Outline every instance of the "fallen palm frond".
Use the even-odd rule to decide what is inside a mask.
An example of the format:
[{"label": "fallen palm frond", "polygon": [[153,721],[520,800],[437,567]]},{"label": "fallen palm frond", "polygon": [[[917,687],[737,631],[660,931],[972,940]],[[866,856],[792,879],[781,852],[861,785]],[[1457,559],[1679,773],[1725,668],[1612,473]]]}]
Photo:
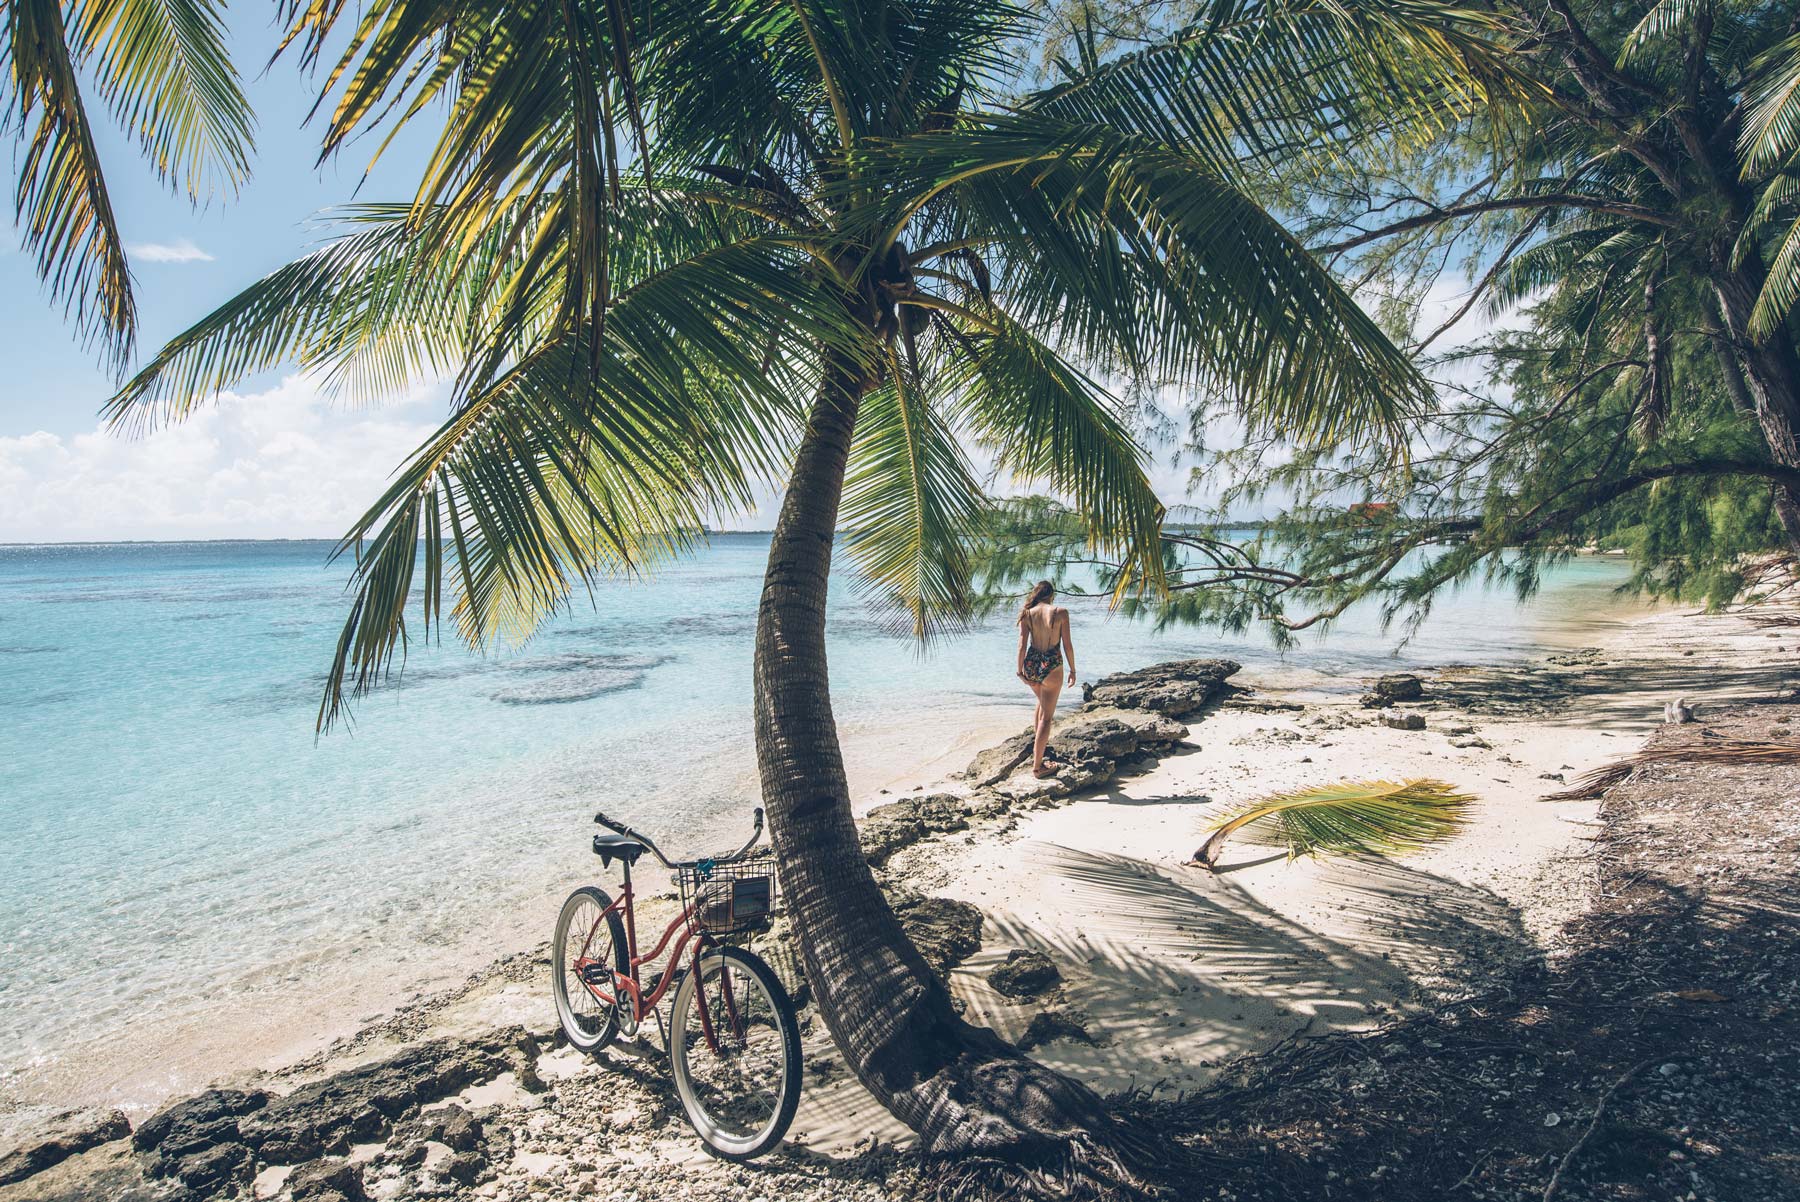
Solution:
[{"label": "fallen palm frond", "polygon": [[1649,748],[1584,774],[1572,788],[1543,797],[1547,801],[1595,799],[1627,779],[1640,767],[1654,763],[1685,762],[1731,765],[1776,764],[1800,764],[1800,744],[1747,741],[1720,741],[1662,748]]},{"label": "fallen palm frond", "polygon": [[1192,861],[1212,869],[1227,837],[1247,825],[1266,821],[1291,858],[1321,851],[1342,854],[1396,854],[1454,834],[1466,821],[1468,808],[1475,798],[1440,780],[1418,779],[1402,782],[1380,781],[1348,781],[1265,797],[1218,821]]},{"label": "fallen palm frond", "polygon": [[1751,623],[1760,627],[1789,627],[1800,626],[1800,614],[1794,613],[1765,613],[1759,614],[1753,613],[1745,616]]}]

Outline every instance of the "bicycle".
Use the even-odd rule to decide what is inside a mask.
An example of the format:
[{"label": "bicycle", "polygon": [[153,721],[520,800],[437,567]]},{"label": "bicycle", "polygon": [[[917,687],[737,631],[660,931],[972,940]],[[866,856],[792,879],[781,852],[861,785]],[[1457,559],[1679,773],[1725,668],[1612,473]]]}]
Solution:
[{"label": "bicycle", "polygon": [[[651,1014],[672,987],[675,992],[664,1037],[676,1089],[688,1120],[710,1152],[726,1160],[750,1160],[774,1148],[786,1134],[798,1106],[802,1071],[800,1036],[794,1005],[775,972],[754,952],[720,940],[764,925],[774,910],[773,858],[767,850],[752,852],[763,831],[763,810],[758,807],[752,837],[733,854],[687,861],[670,861],[650,838],[597,812],[594,821],[615,833],[594,835],[592,848],[607,868],[617,858],[624,874],[618,899],[591,885],[576,889],[562,905],[553,937],[553,989],[562,1030],[574,1048],[596,1054],[622,1035],[632,1040]],[[632,867],[646,851],[674,873],[683,907],[650,953],[638,955]],[[665,968],[646,983],[639,970],[660,956],[675,941]]]}]

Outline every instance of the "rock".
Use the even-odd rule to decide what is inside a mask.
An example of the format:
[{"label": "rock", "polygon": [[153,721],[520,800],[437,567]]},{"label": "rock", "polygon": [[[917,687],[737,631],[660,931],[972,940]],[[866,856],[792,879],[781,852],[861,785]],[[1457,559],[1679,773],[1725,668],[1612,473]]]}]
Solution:
[{"label": "rock", "polygon": [[1033,998],[1061,982],[1061,974],[1052,961],[1040,951],[1016,949],[1008,953],[1005,960],[988,973],[988,982],[1002,995],[1014,998]]},{"label": "rock", "polygon": [[286,1181],[294,1202],[363,1202],[367,1197],[359,1170],[347,1160],[332,1158],[312,1161],[298,1166]]},{"label": "rock", "polygon": [[221,1129],[222,1123],[235,1132],[238,1119],[263,1107],[268,1102],[268,1095],[261,1091],[213,1089],[167,1106],[140,1125],[132,1135],[133,1146],[140,1152],[160,1150],[166,1142],[178,1148],[199,1146],[205,1141],[195,1137],[202,1134],[209,1135]]},{"label": "rock", "polygon": [[1190,729],[1186,724],[1159,714],[1136,711],[1120,711],[1117,716],[1118,720],[1131,727],[1137,737],[1139,748],[1162,748],[1181,742],[1189,736]]},{"label": "rock", "polygon": [[1060,1038],[1095,1046],[1098,1042],[1087,1028],[1085,1015],[1073,1010],[1046,1010],[1035,1015],[1016,1044],[1021,1051],[1029,1051]]},{"label": "rock", "polygon": [[226,1185],[248,1180],[254,1159],[242,1136],[242,1124],[268,1104],[267,1093],[216,1088],[164,1108],[139,1127],[131,1138],[138,1151],[155,1154],[148,1171],[152,1177],[173,1177],[203,1195],[223,1189]]},{"label": "rock", "polygon": [[1462,737],[1448,740],[1450,746],[1457,748],[1491,749],[1491,744],[1477,737]]},{"label": "rock", "polygon": [[510,1027],[479,1040],[443,1040],[408,1048],[384,1061],[352,1069],[301,1087],[268,1105],[239,1124],[244,1142],[257,1149],[263,1160],[280,1165],[345,1151],[352,1141],[373,1139],[413,1108],[437,1100],[510,1070],[517,1071],[522,1059],[535,1059],[536,1044],[521,1045],[522,1029]]},{"label": "rock", "polygon": [[149,1177],[150,1159],[134,1153],[129,1140],[119,1139],[102,1144],[55,1163],[19,1183],[0,1187],[0,1198],[7,1202],[200,1202],[200,1198],[178,1179]]},{"label": "rock", "polygon": [[1302,712],[1306,707],[1301,703],[1256,698],[1249,696],[1249,690],[1245,690],[1241,693],[1228,697],[1221,704],[1225,708],[1263,714],[1272,714]]},{"label": "rock", "polygon": [[105,1143],[125,1138],[130,1132],[130,1126],[123,1113],[117,1110],[84,1110],[70,1112],[57,1116],[32,1139],[0,1159],[0,1185],[21,1181],[70,1157]]},{"label": "rock", "polygon": [[1072,786],[1058,776],[1043,778],[1024,776],[1003,782],[993,787],[994,794],[1006,799],[1010,806],[1037,806],[1065,797],[1072,791]]},{"label": "rock", "polygon": [[1425,729],[1426,723],[1422,714],[1414,713],[1383,712],[1379,717],[1381,724],[1389,728],[1412,731],[1420,731]]},{"label": "rock", "polygon": [[1376,679],[1370,693],[1364,695],[1360,701],[1365,708],[1379,708],[1391,705],[1397,702],[1416,701],[1424,698],[1423,683],[1418,676],[1406,673],[1384,675]]},{"label": "rock", "polygon": [[187,1187],[205,1197],[227,1192],[227,1187],[247,1183],[253,1174],[254,1160],[251,1150],[241,1143],[222,1142],[186,1155],[170,1163],[174,1175]]},{"label": "rock", "polygon": [[1088,764],[1109,763],[1135,752],[1140,741],[1136,728],[1116,718],[1102,718],[1093,720],[1073,723],[1053,732],[1050,746],[1067,762],[1074,764]]},{"label": "rock", "polygon": [[962,774],[977,788],[988,786],[1003,780],[1030,757],[1033,743],[1033,732],[1027,731],[978,754]]},{"label": "rock", "polygon": [[1237,662],[1225,659],[1196,659],[1164,663],[1130,672],[1112,674],[1083,687],[1085,706],[1090,709],[1109,706],[1121,709],[1146,710],[1178,718],[1197,712],[1213,700],[1231,691],[1226,679],[1242,669]]},{"label": "rock", "polygon": [[982,912],[968,903],[945,898],[910,895],[893,898],[892,906],[907,935],[933,970],[942,977],[981,947]]},{"label": "rock", "polygon": [[961,799],[952,794],[933,794],[922,797],[906,799],[878,807],[868,812],[859,829],[859,837],[865,857],[872,865],[880,866],[896,852],[933,834],[966,830],[969,824],[966,809]]}]

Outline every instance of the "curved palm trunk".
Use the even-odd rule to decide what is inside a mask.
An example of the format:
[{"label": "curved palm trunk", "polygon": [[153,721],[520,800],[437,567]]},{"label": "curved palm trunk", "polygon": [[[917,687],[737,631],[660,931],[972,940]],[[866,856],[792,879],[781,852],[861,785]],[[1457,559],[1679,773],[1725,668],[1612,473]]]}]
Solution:
[{"label": "curved palm trunk", "polygon": [[954,1012],[948,992],[908,940],[863,858],[856,834],[830,699],[825,647],[826,597],[834,530],[854,423],[866,382],[851,363],[832,363],[808,421],[772,542],[759,611],[755,666],[755,726],[762,790],[788,909],[797,928],[807,978],[836,1043],[866,1088],[919,1134],[924,1150],[935,1154],[981,1152],[1037,1163],[1091,1159],[1090,1152],[1113,1145],[1111,1120],[1096,1094],[1025,1057],[989,1030],[968,1025]]}]

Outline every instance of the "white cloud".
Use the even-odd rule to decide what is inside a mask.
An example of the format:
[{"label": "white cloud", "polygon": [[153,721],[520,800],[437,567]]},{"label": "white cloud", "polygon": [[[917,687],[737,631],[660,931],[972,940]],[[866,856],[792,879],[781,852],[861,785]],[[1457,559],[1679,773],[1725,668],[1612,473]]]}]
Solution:
[{"label": "white cloud", "polygon": [[296,537],[336,537],[379,496],[395,468],[440,424],[443,410],[442,389],[432,388],[381,409],[347,409],[323,396],[315,379],[290,375],[268,391],[247,395],[228,393],[183,421],[134,439],[99,428],[69,437],[43,431],[0,439],[0,542]]},{"label": "white cloud", "polygon": [[127,254],[142,261],[162,263],[212,262],[215,257],[184,237],[173,243],[148,243],[128,245]]}]

